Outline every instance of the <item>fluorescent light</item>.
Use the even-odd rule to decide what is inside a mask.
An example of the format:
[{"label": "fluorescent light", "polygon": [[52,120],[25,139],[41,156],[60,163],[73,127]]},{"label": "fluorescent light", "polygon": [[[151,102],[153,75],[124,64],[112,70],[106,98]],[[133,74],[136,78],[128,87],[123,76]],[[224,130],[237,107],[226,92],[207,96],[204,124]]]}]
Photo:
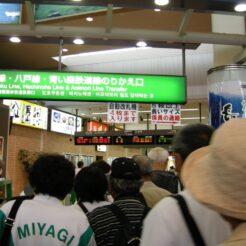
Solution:
[{"label": "fluorescent light", "polygon": [[87,16],[86,21],[91,22],[94,20],[92,17],[88,17]]},{"label": "fluorescent light", "polygon": [[169,0],[156,0],[154,1],[156,5],[161,6],[167,5],[169,2]]},{"label": "fluorescent light", "polygon": [[84,44],[84,40],[77,38],[78,39],[74,39],[73,42],[75,44],[80,45]]},{"label": "fluorescent light", "polygon": [[64,48],[61,50],[64,52],[68,52],[68,49]]},{"label": "fluorescent light", "polygon": [[141,41],[137,42],[136,46],[141,47],[146,47],[147,45],[148,44],[144,41]]},{"label": "fluorescent light", "polygon": [[246,4],[237,4],[234,8],[234,10],[238,12],[242,12],[246,11]]},{"label": "fluorescent light", "polygon": [[105,115],[109,113],[107,112],[94,112],[96,113],[92,113],[92,115]]},{"label": "fluorescent light", "polygon": [[185,109],[181,109],[181,111],[198,111],[200,109],[194,108],[189,108]]},{"label": "fluorescent light", "polygon": [[[200,117],[189,117],[185,118],[181,118],[181,120],[199,120],[200,118]],[[201,117],[201,118],[202,119],[206,119],[206,117]]]},{"label": "fluorescent light", "polygon": [[20,43],[21,41],[22,40],[18,37],[10,37],[10,39],[9,40],[13,43]]},{"label": "fluorescent light", "polygon": [[156,12],[160,12],[162,10],[157,8],[153,10]]}]

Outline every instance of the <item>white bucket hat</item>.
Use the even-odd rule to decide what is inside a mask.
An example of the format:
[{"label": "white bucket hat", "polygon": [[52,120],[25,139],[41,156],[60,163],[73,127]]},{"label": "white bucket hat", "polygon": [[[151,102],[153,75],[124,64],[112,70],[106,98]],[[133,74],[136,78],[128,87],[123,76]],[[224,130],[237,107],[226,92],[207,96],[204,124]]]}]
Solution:
[{"label": "white bucket hat", "polygon": [[246,220],[246,119],[233,119],[220,126],[214,133],[210,146],[199,149],[191,153],[186,160],[182,169],[181,178],[185,186],[193,195],[196,199],[211,208],[224,215],[242,220]]}]

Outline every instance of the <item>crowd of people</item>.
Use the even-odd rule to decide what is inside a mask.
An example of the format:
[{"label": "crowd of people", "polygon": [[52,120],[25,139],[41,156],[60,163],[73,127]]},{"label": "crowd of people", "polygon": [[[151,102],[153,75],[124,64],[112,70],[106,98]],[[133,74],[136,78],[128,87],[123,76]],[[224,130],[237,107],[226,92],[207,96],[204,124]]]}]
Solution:
[{"label": "crowd of people", "polygon": [[[172,143],[172,153],[161,147],[152,148],[146,155],[135,155],[131,157],[121,157],[114,159],[111,165],[104,161],[93,162],[90,166],[83,167],[83,163],[79,163],[80,170],[75,169],[72,163],[61,155],[53,154],[41,155],[33,164],[29,174],[29,182],[34,192],[34,197],[26,197],[14,199],[5,203],[0,209],[0,245],[30,246],[35,245],[80,245],[119,246],[123,245],[162,246],[241,246],[246,245],[246,198],[245,194],[246,186],[246,152],[244,152],[244,142],[246,138],[246,119],[232,119],[215,130],[211,126],[200,124],[187,125],[177,132]],[[69,206],[64,205],[63,200],[73,189],[76,195],[76,202]],[[167,171],[167,163],[169,154],[175,158],[175,170]]]}]

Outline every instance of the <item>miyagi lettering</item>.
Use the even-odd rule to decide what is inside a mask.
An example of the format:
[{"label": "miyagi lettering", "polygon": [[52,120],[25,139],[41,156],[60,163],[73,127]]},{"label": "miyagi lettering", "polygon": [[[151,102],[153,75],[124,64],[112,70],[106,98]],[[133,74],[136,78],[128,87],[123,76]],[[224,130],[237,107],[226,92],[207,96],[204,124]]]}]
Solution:
[{"label": "miyagi lettering", "polygon": [[56,229],[55,229],[54,225],[48,225],[45,223],[31,223],[31,225],[29,224],[24,224],[22,227],[20,226],[17,227],[17,231],[18,237],[20,240],[24,238],[36,235],[48,237],[56,238],[60,241],[66,243],[67,246],[68,246],[71,244],[75,237],[74,235],[71,236],[67,230],[63,228],[58,230]]}]

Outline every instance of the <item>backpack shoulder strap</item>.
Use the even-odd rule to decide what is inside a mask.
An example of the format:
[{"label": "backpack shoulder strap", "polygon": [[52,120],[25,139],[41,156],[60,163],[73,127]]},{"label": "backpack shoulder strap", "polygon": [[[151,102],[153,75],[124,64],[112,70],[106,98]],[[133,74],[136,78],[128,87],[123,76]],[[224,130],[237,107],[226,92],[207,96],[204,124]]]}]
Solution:
[{"label": "backpack shoulder strap", "polygon": [[172,197],[178,201],[178,204],[181,210],[185,221],[191,235],[194,243],[197,246],[206,246],[205,242],[195,221],[193,217],[190,213],[186,202],[183,196],[179,195],[174,195],[170,197]]},{"label": "backpack shoulder strap", "polygon": [[121,224],[128,224],[129,222],[128,218],[125,215],[122,211],[116,204],[112,203],[112,204],[108,206],[109,210],[111,210],[117,218]]},{"label": "backpack shoulder strap", "polygon": [[5,225],[1,240],[0,241],[0,245],[8,245],[8,243],[10,236],[11,230],[14,224],[15,218],[18,210],[23,201],[27,199],[31,199],[34,197],[32,196],[25,196],[21,197],[21,196],[16,198],[14,203],[12,207],[8,216],[5,221]]},{"label": "backpack shoulder strap", "polygon": [[88,210],[82,202],[78,202],[78,204],[85,214],[87,215],[89,212]]}]

